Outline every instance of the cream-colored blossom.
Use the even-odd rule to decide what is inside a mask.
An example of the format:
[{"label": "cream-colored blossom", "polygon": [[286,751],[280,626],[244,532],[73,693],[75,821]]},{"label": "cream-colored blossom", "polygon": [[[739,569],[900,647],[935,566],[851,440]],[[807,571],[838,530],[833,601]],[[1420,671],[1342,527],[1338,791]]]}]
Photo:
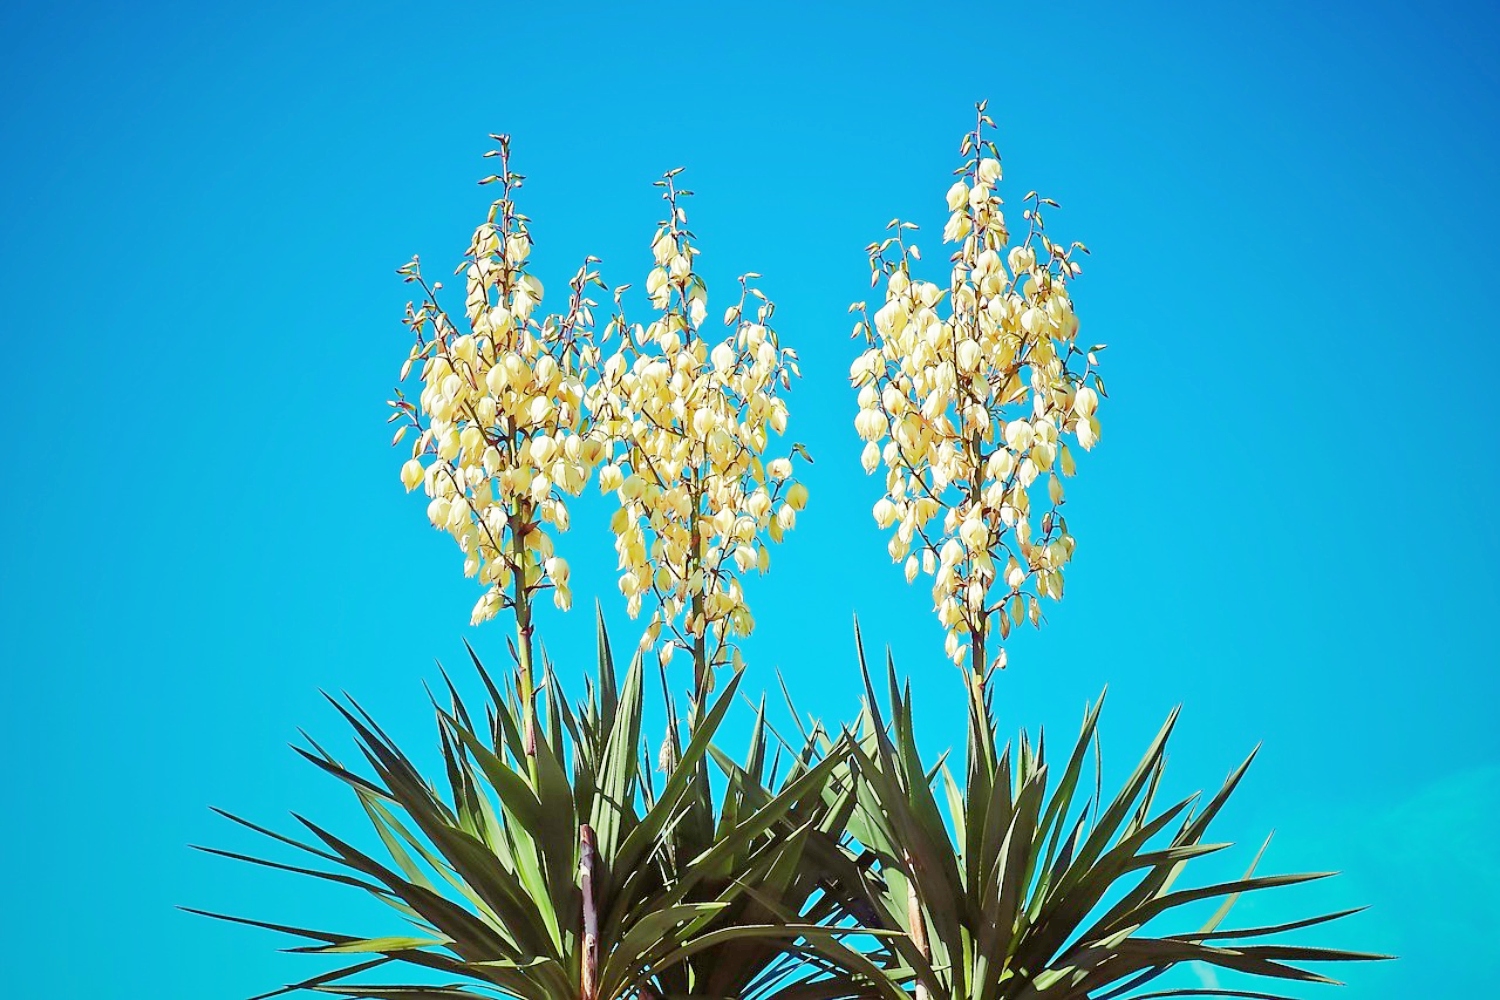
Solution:
[{"label": "cream-colored blossom", "polygon": [[782,347],[770,322],[775,307],[743,277],[738,301],[723,314],[730,334],[720,341],[705,328],[708,290],[697,268],[698,249],[692,242],[674,171],[659,182],[670,210],[651,243],[656,265],[645,284],[654,312],[647,323],[628,322],[617,292],[618,311],[602,338],[618,335],[618,346],[585,396],[585,407],[607,448],[600,488],[614,491],[620,504],[610,523],[616,539],[621,589],[632,617],[650,600],[655,606],[642,645],[664,641],[663,658],[675,644],[694,653],[697,698],[707,693],[714,666],[734,658],[733,638],[748,634],[754,623],[745,601],[743,576],[769,566],[768,543],[780,541],[806,501],[806,488],[795,480],[791,457],[764,458],[772,435],[784,432],[788,412],[779,394],[799,372],[795,351]]},{"label": "cream-colored blossom", "polygon": [[[421,485],[429,497],[428,516],[433,526],[452,535],[464,557],[464,571],[486,588],[473,608],[472,621],[478,625],[510,607],[517,617],[522,691],[529,705],[531,689],[531,609],[533,600],[546,589],[564,611],[572,604],[567,563],[554,552],[554,532],[566,531],[570,520],[566,497],[579,494],[606,450],[589,429],[583,405],[585,372],[597,362],[589,286],[604,287],[589,257],[572,279],[566,312],[537,320],[545,288],[526,268],[532,242],[526,218],[517,212],[513,198],[522,178],[510,170],[508,138],[498,136],[501,170],[483,183],[499,183],[502,192],[474,234],[465,261],[456,271],[464,277],[465,303],[462,328],[437,301],[441,283],[427,283],[416,259],[399,271],[426,294],[421,305],[408,304],[405,322],[415,339],[400,381],[415,373],[421,388],[414,403],[398,388],[392,417],[416,433],[400,476],[409,491]],[[527,715],[527,743],[533,746],[532,719]]]},{"label": "cream-colored blossom", "polygon": [[[1081,272],[1082,244],[1055,244],[1045,230],[1040,209],[1056,204],[1030,193],[1022,215],[1027,231],[1013,242],[996,189],[1002,174],[998,153],[983,132],[994,125],[979,105],[977,126],[963,140],[964,169],[946,194],[945,242],[957,244],[945,285],[916,276],[919,253],[909,240],[913,224],[892,222],[893,235],[871,248],[872,285],[884,284],[883,300],[872,314],[863,302],[850,309],[862,315],[854,330],[868,345],[849,368],[860,406],[853,425],[865,447],[860,458],[867,473],[885,467],[885,492],[872,509],[878,526],[892,531],[889,549],[910,582],[921,572],[933,577],[933,604],[948,635],[945,648],[957,663],[989,651],[1002,666],[1005,653],[987,641],[995,630],[1004,638],[1023,621],[1040,621],[1039,597],[1060,598],[1075,544],[1062,511],[1065,495],[1062,480],[1076,469],[1067,437],[1088,450],[1099,439],[1098,404],[1105,391],[1094,365],[1099,346],[1082,349],[1068,283]],[[979,677],[987,664],[972,658],[970,668]]]},{"label": "cream-colored blossom", "polygon": [[395,406],[418,432],[400,478],[410,490],[422,483],[434,501],[428,512],[434,526],[451,533],[464,552],[468,566],[487,588],[471,616],[476,624],[548,587],[559,607],[570,603],[567,580],[546,570],[553,550],[552,530],[567,524],[566,496],[579,494],[604,450],[589,434],[583,414],[583,368],[598,355],[590,340],[594,302],[585,296],[588,285],[599,284],[592,257],[571,280],[568,312],[539,322],[532,318],[543,297],[542,283],[523,269],[531,242],[526,220],[514,210],[512,195],[520,179],[509,173],[498,178],[505,190],[473,237],[465,267],[467,333],[436,302],[439,285],[427,285],[415,260],[401,271],[429,294],[421,307],[409,306],[406,322],[416,339],[407,368],[415,366],[422,386],[415,405],[399,394]]}]

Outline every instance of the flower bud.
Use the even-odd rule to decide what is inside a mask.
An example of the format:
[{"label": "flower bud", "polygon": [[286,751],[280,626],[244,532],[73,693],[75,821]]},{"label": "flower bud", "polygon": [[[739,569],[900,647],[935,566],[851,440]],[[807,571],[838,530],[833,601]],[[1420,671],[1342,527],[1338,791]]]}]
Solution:
[{"label": "flower bud", "polygon": [[712,365],[716,373],[722,376],[726,375],[734,368],[735,356],[735,351],[729,342],[722,342],[714,347],[710,355]]},{"label": "flower bud", "polygon": [[888,424],[884,415],[875,409],[865,409],[860,411],[855,420],[855,428],[862,439],[868,442],[873,442],[885,436],[888,429]]},{"label": "flower bud", "polygon": [[1040,470],[1032,458],[1028,457],[1022,460],[1017,471],[1017,478],[1023,488],[1029,488],[1035,480]]},{"label": "flower bud", "polygon": [[977,368],[981,352],[978,343],[971,339],[966,339],[959,344],[956,352],[959,368],[966,372],[971,372]]},{"label": "flower bud", "polygon": [[1035,253],[1030,247],[1016,246],[1008,253],[1008,262],[1012,273],[1018,276],[1030,270],[1035,265]]},{"label": "flower bud", "polygon": [[535,368],[535,379],[540,387],[547,388],[551,386],[558,372],[557,362],[549,355],[543,355],[537,362]]},{"label": "flower bud", "polygon": [[676,245],[669,231],[662,228],[657,234],[652,244],[653,258],[659,264],[665,264],[676,253]]},{"label": "flower bud", "polygon": [[543,285],[540,280],[533,275],[527,274],[521,278],[521,285],[525,290],[529,299],[533,304],[538,303],[542,300],[544,293]]},{"label": "flower bud", "polygon": [[1090,450],[1097,440],[1098,436],[1098,423],[1097,418],[1090,416],[1077,422],[1075,433],[1079,442],[1086,450]]},{"label": "flower bud", "polygon": [[943,238],[945,242],[957,242],[967,236],[972,228],[972,224],[968,216],[960,212],[955,211],[950,217],[944,229]]},{"label": "flower bud", "polygon": [[544,465],[549,462],[555,452],[555,443],[547,434],[538,434],[530,439],[530,455],[532,462],[538,465]]},{"label": "flower bud", "polygon": [[1075,462],[1069,449],[1065,445],[1061,445],[1059,451],[1059,465],[1063,475],[1071,477],[1075,474],[1076,470]]},{"label": "flower bud", "polygon": [[623,354],[615,354],[604,364],[604,383],[612,386],[619,382],[626,369],[626,360]]},{"label": "flower bud", "polygon": [[977,517],[970,517],[964,521],[959,530],[960,537],[970,550],[977,550],[982,549],[987,545],[989,533],[988,529],[981,519]]},{"label": "flower bud", "polygon": [[785,403],[779,399],[773,400],[769,422],[773,430],[779,434],[784,433],[787,425],[788,413]]},{"label": "flower bud", "polygon": [[1004,430],[1005,441],[1010,448],[1018,452],[1023,452],[1029,449],[1035,435],[1033,426],[1027,421],[1018,419],[1007,423]]}]

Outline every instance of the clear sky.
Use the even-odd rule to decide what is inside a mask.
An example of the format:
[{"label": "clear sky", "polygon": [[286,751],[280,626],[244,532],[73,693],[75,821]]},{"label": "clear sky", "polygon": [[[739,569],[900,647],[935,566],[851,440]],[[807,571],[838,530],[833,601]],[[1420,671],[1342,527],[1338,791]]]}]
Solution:
[{"label": "clear sky", "polygon": [[[868,294],[863,248],[893,215],[919,222],[934,262],[957,142],[981,96],[992,100],[1012,205],[1034,187],[1062,202],[1049,228],[1094,250],[1075,294],[1086,340],[1109,342],[1103,445],[1085,457],[1068,496],[1078,560],[1046,628],[1015,643],[998,692],[1006,720],[1071,736],[1087,700],[1110,684],[1103,734],[1111,768],[1130,765],[1171,705],[1183,703],[1171,790],[1213,786],[1258,741],[1264,752],[1218,831],[1248,853],[1274,827],[1267,869],[1343,869],[1290,899],[1307,910],[1373,904],[1320,942],[1400,953],[1403,962],[1349,970],[1347,997],[1478,996],[1491,991],[1500,779],[1494,616],[1497,608],[1496,281],[1497,14],[1486,4],[599,4],[6,4],[0,25],[0,300],[10,396],[0,558],[1,725],[6,992],[16,997],[236,998],[312,972],[314,960],[274,952],[291,941],[178,913],[181,903],[291,922],[350,923],[371,911],[345,896],[189,852],[188,842],[259,847],[208,811],[213,804],[284,827],[291,809],[353,832],[361,821],[340,790],[285,748],[301,726],[342,753],[350,744],[318,689],[351,691],[401,740],[431,758],[433,657],[460,667],[465,633],[498,663],[503,628],[466,629],[477,588],[398,482],[383,406],[406,347],[397,266],[419,252],[435,274],[457,260],[484,211],[487,132],[512,132],[541,276],[554,291],[590,251],[613,283],[645,280],[660,172],[684,165],[713,304],[742,270],[762,271],[784,339],[804,355],[788,436],[810,447],[812,504],[749,597],[761,625],[747,648],[752,692],[784,672],[804,707],[835,720],[855,711],[851,616],[913,676],[933,754],[959,738],[963,698],[924,589],[905,587],[868,512],[879,488],[858,469],[846,305]],[[636,638],[616,592],[603,504],[587,502],[566,539],[580,612],[543,616],[543,638],[571,680],[591,653],[589,607],[599,598],[621,644]]]}]

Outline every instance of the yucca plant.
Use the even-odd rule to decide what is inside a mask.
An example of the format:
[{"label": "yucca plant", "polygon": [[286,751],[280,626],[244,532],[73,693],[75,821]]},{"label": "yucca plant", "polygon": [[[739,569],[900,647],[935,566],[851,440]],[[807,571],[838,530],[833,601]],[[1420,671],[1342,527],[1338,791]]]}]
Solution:
[{"label": "yucca plant", "polygon": [[[809,498],[792,460],[811,461],[800,444],[771,458],[789,417],[783,397],[800,364],[770,325],[775,305],[745,277],[716,334],[675,169],[658,181],[669,210],[652,240],[648,322],[627,322],[619,286],[611,319],[595,338],[593,288],[606,288],[591,255],[571,279],[565,312],[544,316],[507,136],[496,136],[499,194],[464,255],[464,315],[448,315],[415,259],[399,272],[424,293],[406,312],[413,343],[399,380],[422,383],[413,402],[398,389],[390,405],[412,447],[400,478],[426,494],[431,525],[450,534],[484,588],[473,623],[512,613],[514,674],[501,688],[473,656],[489,698],[481,728],[446,675],[447,703],[436,705],[446,789],[440,791],[357,704],[337,702],[374,777],[344,766],[315,743],[303,755],[355,792],[389,858],[381,861],[306,819],[310,842],[230,818],[330,865],[318,870],[219,850],[214,853],[359,888],[396,910],[416,933],[376,937],[225,917],[311,940],[297,951],[358,956],[354,964],[283,988],[383,1000],[453,1000],[498,994],[526,1000],[1006,1000],[1214,995],[1275,998],[1273,993],[1152,987],[1172,967],[1194,961],[1269,979],[1326,982],[1303,964],[1379,957],[1261,940],[1346,915],[1334,912],[1278,926],[1219,929],[1239,895],[1322,876],[1258,876],[1175,890],[1186,862],[1228,847],[1203,838],[1250,763],[1241,764],[1212,799],[1155,806],[1175,712],[1118,794],[1103,801],[1094,705],[1055,786],[1041,737],[1000,750],[988,688],[1012,628],[1042,623],[1042,600],[1059,600],[1075,546],[1063,509],[1074,444],[1088,451],[1099,438],[1099,345],[1083,348],[1068,284],[1081,273],[1082,244],[1061,245],[1046,234],[1034,191],[1013,241],[997,193],[1002,170],[982,102],[947,199],[952,268],[944,285],[920,279],[909,222],[870,248],[873,287],[884,281],[883,303],[855,326],[869,346],[852,365],[865,470],[886,466],[884,493],[872,510],[909,582],[929,573],[949,658],[964,671],[970,702],[964,782],[918,755],[910,696],[888,664],[890,720],[882,714],[860,649],[867,704],[853,733],[814,726],[778,752],[762,703],[742,762],[712,744],[743,676],[738,640],[755,628],[742,578],[767,566]],[[569,706],[535,637],[534,607],[548,593],[561,611],[571,608],[570,568],[555,546],[570,522],[568,503],[594,476],[620,503],[610,520],[628,614],[652,613],[621,685],[600,620],[598,666],[582,704]],[[658,785],[642,735],[644,661],[661,666],[667,730]],[[691,658],[693,687],[681,720],[665,674],[675,651]],[[1213,901],[1219,910],[1196,930],[1156,933],[1158,920]],[[403,965],[455,980],[444,986],[370,980]],[[1095,744],[1094,795],[1078,803],[1090,742]]]},{"label": "yucca plant", "polygon": [[[300,928],[221,914],[206,915],[295,934],[316,943],[294,951],[362,957],[352,966],[312,977],[264,996],[305,989],[353,997],[422,1000],[502,994],[526,1000],[613,1000],[638,993],[673,992],[672,966],[703,950],[750,938],[792,940],[820,929],[780,926],[710,926],[750,888],[781,894],[789,861],[805,839],[805,830],[771,836],[769,832],[818,798],[837,755],[797,767],[773,796],[731,795],[727,821],[690,856],[671,857],[672,833],[692,811],[690,801],[702,791],[702,768],[713,738],[740,685],[737,674],[704,713],[658,787],[652,788],[642,752],[643,670],[637,658],[619,687],[601,619],[597,678],[577,712],[568,708],[549,667],[541,691],[545,724],[537,727],[533,753],[528,752],[520,694],[498,688],[476,655],[472,659],[488,691],[487,728],[480,730],[451,682],[449,708],[437,707],[447,795],[425,781],[416,766],[357,704],[338,705],[376,777],[367,779],[314,744],[302,754],[355,792],[391,860],[380,861],[309,820],[298,818],[318,842],[298,841],[224,812],[232,820],[316,857],[332,870],[305,868],[208,847],[212,853],[360,888],[402,914],[418,933],[405,936],[378,936]],[[402,963],[460,978],[442,988],[412,983],[365,983],[372,970]]]},{"label": "yucca plant", "polygon": [[[1318,875],[1254,877],[1187,890],[1172,889],[1186,862],[1228,846],[1204,843],[1207,827],[1238,784],[1248,760],[1201,809],[1192,798],[1154,812],[1171,719],[1116,797],[1075,808],[1080,778],[1098,719],[1095,706],[1055,786],[1040,739],[999,752],[988,684],[1008,660],[1002,643],[1023,624],[1042,625],[1044,601],[1060,600],[1076,547],[1063,482],[1076,472],[1074,447],[1088,452],[1100,440],[1100,403],[1107,395],[1098,362],[1105,345],[1082,342],[1073,293],[1088,248],[1058,240],[1042,218],[1057,202],[1028,192],[1016,231],[1000,194],[1003,170],[985,102],[978,103],[945,199],[949,217],[941,239],[952,247],[947,274],[927,281],[911,223],[892,220],[886,239],[867,248],[878,307],[857,301],[855,334],[868,344],[850,368],[866,472],[884,468],[883,492],[871,511],[878,526],[891,532],[888,550],[910,583],[926,573],[951,662],[962,670],[969,696],[968,761],[962,786],[943,765],[929,771],[916,750],[910,699],[891,671],[889,732],[865,671],[868,698],[855,763],[860,793],[849,831],[880,860],[883,884],[869,901],[876,923],[904,933],[877,940],[876,956],[894,980],[913,986],[917,1000],[992,1000],[1036,996],[1104,999],[1136,992],[1179,963],[1199,961],[1261,977],[1324,982],[1297,963],[1371,958],[1350,952],[1251,942],[1285,928],[1217,929],[1239,894],[1310,880]],[[1220,900],[1220,912],[1197,930],[1151,936],[1143,928],[1189,904]],[[948,808],[945,818],[932,785],[941,777]],[[1291,925],[1308,926],[1341,916],[1330,913]]]},{"label": "yucca plant", "polygon": [[[1023,730],[1016,746],[997,751],[996,725],[987,693],[971,703],[966,782],[961,786],[944,763],[929,769],[917,752],[911,696],[888,661],[890,720],[883,716],[860,649],[867,701],[854,757],[859,802],[848,826],[858,842],[878,857],[880,878],[868,900],[875,926],[902,932],[877,938],[870,957],[921,1000],[1015,1000],[1209,995],[1274,998],[1280,994],[1211,988],[1142,992],[1157,978],[1181,963],[1199,962],[1271,980],[1334,983],[1301,964],[1382,958],[1350,951],[1260,941],[1268,936],[1332,921],[1357,911],[1327,913],[1276,926],[1220,929],[1239,895],[1324,878],[1327,873],[1255,876],[1253,863],[1242,878],[1188,889],[1174,888],[1188,861],[1232,846],[1204,841],[1209,826],[1246,773],[1247,758],[1205,805],[1192,796],[1161,809],[1156,802],[1175,710],[1122,787],[1106,802],[1102,796],[1097,737],[1099,703],[1088,709],[1078,738],[1054,785],[1042,736],[1033,745]],[[1193,904],[1218,901],[1218,910],[1198,928],[1163,933],[1150,930]],[[1079,804],[1090,744],[1095,745],[1093,795]],[[942,782],[946,816],[933,785]]]}]

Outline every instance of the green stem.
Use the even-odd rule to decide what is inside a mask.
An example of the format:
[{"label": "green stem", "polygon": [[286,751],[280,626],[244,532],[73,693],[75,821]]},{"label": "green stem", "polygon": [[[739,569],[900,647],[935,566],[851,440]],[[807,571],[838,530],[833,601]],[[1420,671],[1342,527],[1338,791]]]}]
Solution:
[{"label": "green stem", "polygon": [[[706,625],[705,619],[706,603],[702,588],[692,594],[691,604],[694,627],[693,652],[694,690],[689,717],[689,729],[695,728],[705,702],[710,678],[707,660]],[[695,493],[692,497],[693,507],[690,531],[690,547],[688,563],[688,577],[691,582],[693,570],[701,566],[701,537],[700,516],[697,508],[698,498]],[[703,586],[707,586],[706,575]]]},{"label": "green stem", "polygon": [[987,770],[992,772],[997,764],[993,728],[985,697],[985,676],[987,667],[986,652],[986,638],[983,631],[984,619],[981,625],[970,630],[970,666],[967,677],[971,706],[970,728],[976,738],[980,753]]},{"label": "green stem", "polygon": [[518,686],[522,705],[523,723],[523,748],[533,780],[536,776],[536,741],[535,698],[533,663],[533,633],[531,597],[525,578],[526,561],[524,535],[528,521],[524,509],[511,516],[511,532],[513,551],[512,561],[514,581],[513,602],[517,628]]}]

